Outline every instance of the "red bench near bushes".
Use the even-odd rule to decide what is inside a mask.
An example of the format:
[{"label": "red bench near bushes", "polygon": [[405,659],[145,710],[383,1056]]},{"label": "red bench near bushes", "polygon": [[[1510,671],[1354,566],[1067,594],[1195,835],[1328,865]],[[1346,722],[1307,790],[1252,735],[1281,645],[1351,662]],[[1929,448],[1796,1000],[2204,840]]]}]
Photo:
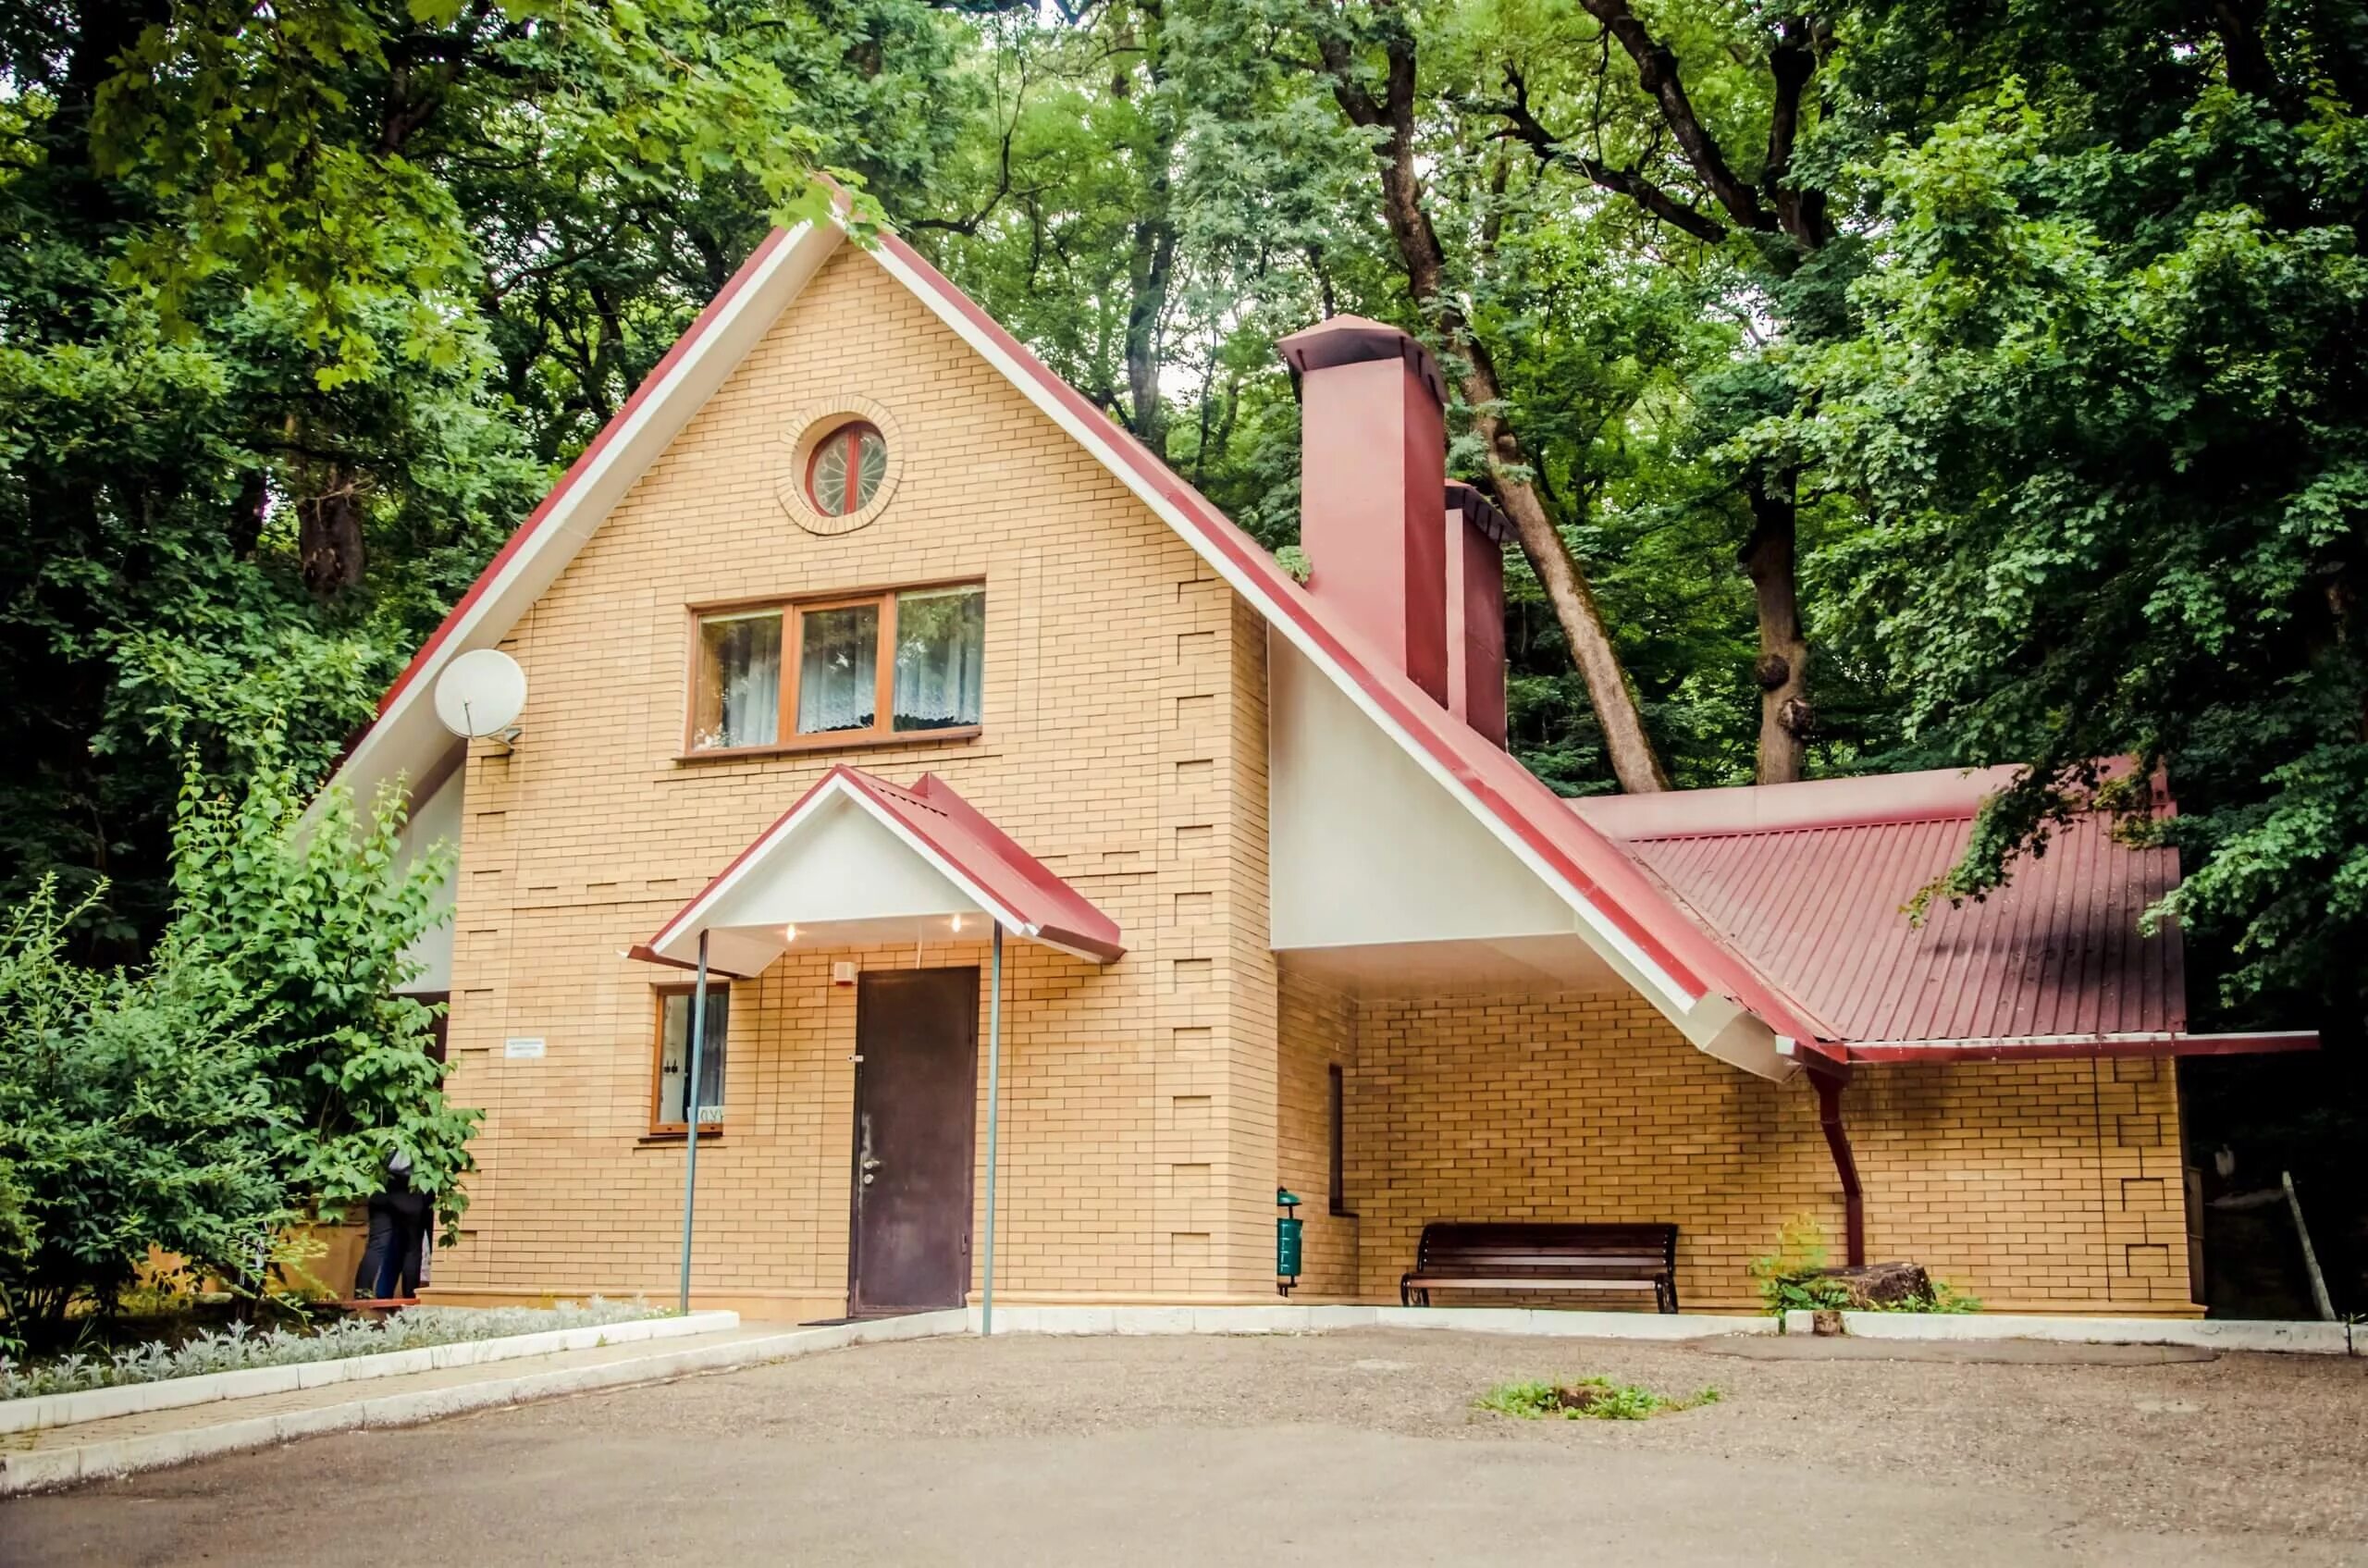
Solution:
[{"label": "red bench near bushes", "polygon": [[1432,1290],[1462,1290],[1498,1292],[1620,1290],[1652,1290],[1660,1313],[1678,1312],[1675,1275],[1676,1226],[1668,1224],[1494,1223],[1434,1222],[1423,1228],[1414,1268],[1401,1278],[1401,1304],[1429,1306]]}]

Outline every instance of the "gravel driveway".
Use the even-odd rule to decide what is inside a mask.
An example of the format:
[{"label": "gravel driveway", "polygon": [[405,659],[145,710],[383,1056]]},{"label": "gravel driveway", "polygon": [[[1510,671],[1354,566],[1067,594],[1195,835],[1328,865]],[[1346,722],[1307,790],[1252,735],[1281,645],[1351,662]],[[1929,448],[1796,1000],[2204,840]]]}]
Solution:
[{"label": "gravel driveway", "polygon": [[[749,1371],[467,1417],[408,1430],[339,1436],[0,1506],[0,1563],[388,1562],[1024,1563],[1445,1563],[1500,1561],[1807,1563],[2368,1563],[2368,1361],[2255,1356],[2088,1364],[2068,1346],[2020,1365],[1821,1357],[1814,1344],[1733,1355],[1682,1346],[1363,1329],[1296,1338],[956,1339],[866,1347]],[[1643,1423],[1520,1422],[1474,1411],[1474,1396],[1507,1379],[1598,1373],[1675,1394],[1715,1385],[1720,1402]]]}]

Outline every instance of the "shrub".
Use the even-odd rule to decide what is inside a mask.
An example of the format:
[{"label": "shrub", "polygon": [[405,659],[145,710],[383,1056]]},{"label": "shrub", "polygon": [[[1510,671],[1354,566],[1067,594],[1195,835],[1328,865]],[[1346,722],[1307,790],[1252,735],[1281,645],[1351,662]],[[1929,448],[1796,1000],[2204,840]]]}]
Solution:
[{"label": "shrub", "polygon": [[459,1179],[474,1167],[467,1145],[482,1113],[451,1105],[442,1092],[446,1068],[430,1054],[434,1011],[395,990],[421,972],[412,950],[419,937],[450,914],[436,894],[451,851],[442,845],[407,863],[401,837],[405,814],[398,794],[381,795],[364,820],[341,785],[323,794],[307,815],[291,773],[259,770],[238,798],[209,795],[194,777],[184,788],[175,846],[176,936],[219,966],[254,1024],[277,1102],[287,1110],[278,1155],[289,1183],[331,1222],[380,1189],[388,1159],[399,1151],[411,1156],[413,1188],[433,1195],[448,1245],[467,1202]]},{"label": "shrub", "polygon": [[168,935],[144,971],[93,971],[66,956],[66,932],[85,908],[60,909],[50,880],[0,926],[0,1318],[9,1338],[40,1343],[62,1338],[70,1308],[85,1298],[106,1309],[154,1247],[172,1252],[240,1289],[258,1290],[277,1236],[291,1215],[276,1150],[290,1119],[265,1078],[258,1031],[268,1021],[226,987],[224,975],[185,943]]}]

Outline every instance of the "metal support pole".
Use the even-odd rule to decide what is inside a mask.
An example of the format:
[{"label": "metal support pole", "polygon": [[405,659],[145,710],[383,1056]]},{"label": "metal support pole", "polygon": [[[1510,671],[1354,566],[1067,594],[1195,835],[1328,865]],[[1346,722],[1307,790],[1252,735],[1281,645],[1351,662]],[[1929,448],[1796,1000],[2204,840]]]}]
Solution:
[{"label": "metal support pole", "polygon": [[1004,929],[999,920],[993,926],[988,1046],[988,1113],[981,1322],[981,1336],[992,1336],[993,1328],[993,1280],[999,1130],[999,1082],[1000,1023],[1003,984]]},{"label": "metal support pole", "polygon": [[689,1314],[697,1151],[699,1137],[699,1082],[703,1063],[704,1029],[709,983],[709,932],[702,930],[699,936],[696,982],[691,1005],[689,1061],[685,1091],[686,1157],[683,1211],[679,1299],[680,1314]]}]

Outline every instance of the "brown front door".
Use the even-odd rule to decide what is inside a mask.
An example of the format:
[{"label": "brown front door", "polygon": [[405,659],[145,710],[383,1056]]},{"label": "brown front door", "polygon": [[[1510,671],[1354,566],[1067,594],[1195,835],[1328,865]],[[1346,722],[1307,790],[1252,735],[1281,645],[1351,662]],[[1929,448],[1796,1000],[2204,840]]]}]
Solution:
[{"label": "brown front door", "polygon": [[849,1312],[856,1316],[958,1307],[966,1300],[969,1280],[979,972],[975,968],[867,971],[859,977]]}]

